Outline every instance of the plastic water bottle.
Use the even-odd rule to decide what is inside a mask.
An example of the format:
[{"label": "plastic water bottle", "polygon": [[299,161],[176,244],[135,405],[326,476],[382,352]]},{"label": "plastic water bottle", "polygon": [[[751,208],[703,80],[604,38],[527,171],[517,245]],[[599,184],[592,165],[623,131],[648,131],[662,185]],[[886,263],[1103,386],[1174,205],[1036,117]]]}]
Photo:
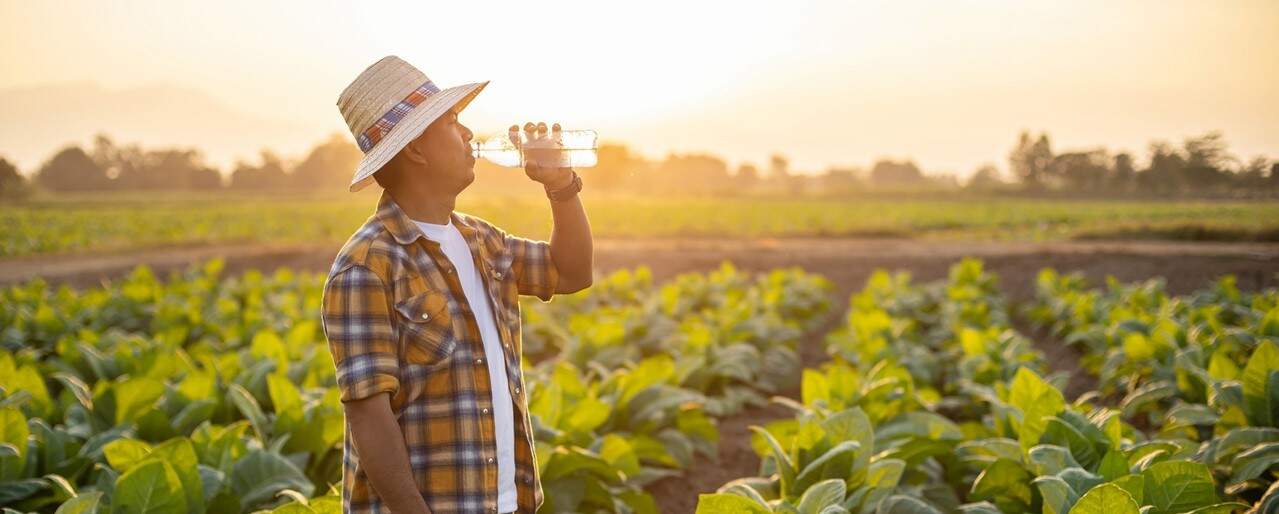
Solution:
[{"label": "plastic water bottle", "polygon": [[597,164],[597,134],[590,130],[562,130],[559,124],[554,124],[548,134],[544,124],[540,124],[540,131],[522,131],[518,125],[513,125],[508,129],[507,133],[472,142],[472,153],[477,158],[484,158],[500,166],[522,168],[526,161],[536,161],[539,165],[547,167],[566,167],[579,168],[592,167]]}]

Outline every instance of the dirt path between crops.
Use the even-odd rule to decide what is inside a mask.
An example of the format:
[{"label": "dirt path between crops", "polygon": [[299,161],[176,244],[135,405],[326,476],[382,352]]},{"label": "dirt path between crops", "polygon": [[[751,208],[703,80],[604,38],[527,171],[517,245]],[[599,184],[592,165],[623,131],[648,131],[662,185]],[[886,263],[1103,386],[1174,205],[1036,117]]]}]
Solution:
[{"label": "dirt path between crops", "polygon": [[[989,269],[999,274],[1003,288],[1014,299],[1024,299],[1033,294],[1034,275],[1043,267],[1081,271],[1096,282],[1111,274],[1124,281],[1166,276],[1170,292],[1182,293],[1201,287],[1223,273],[1238,275],[1240,288],[1255,289],[1279,284],[1279,243],[1216,243],[1072,241],[1043,243],[891,239],[805,238],[752,239],[600,239],[595,244],[596,265],[600,272],[647,265],[659,280],[684,272],[710,270],[729,260],[744,270],[760,271],[787,266],[799,266],[828,277],[838,285],[840,296],[859,288],[875,267],[910,270],[918,281],[944,278],[950,265],[967,255],[984,259]],[[229,272],[285,266],[317,272],[326,271],[341,243],[333,242],[297,244],[266,244],[186,245],[140,250],[68,255],[0,258],[0,284],[11,284],[39,276],[53,283],[88,286],[122,275],[136,265],[144,263],[161,273],[184,269],[192,263],[217,257],[226,258]]]}]

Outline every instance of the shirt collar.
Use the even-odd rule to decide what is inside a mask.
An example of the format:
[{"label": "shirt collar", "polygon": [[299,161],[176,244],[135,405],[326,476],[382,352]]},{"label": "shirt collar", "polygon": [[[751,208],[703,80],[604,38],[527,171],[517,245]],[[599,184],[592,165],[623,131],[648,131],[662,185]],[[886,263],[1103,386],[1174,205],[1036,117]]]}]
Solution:
[{"label": "shirt collar", "polygon": [[[399,244],[407,246],[412,244],[420,238],[429,244],[438,245],[438,243],[425,237],[421,230],[417,227],[387,191],[384,190],[381,194],[376,212],[376,216]],[[455,211],[450,214],[451,222],[468,241],[475,236],[477,230]]]}]

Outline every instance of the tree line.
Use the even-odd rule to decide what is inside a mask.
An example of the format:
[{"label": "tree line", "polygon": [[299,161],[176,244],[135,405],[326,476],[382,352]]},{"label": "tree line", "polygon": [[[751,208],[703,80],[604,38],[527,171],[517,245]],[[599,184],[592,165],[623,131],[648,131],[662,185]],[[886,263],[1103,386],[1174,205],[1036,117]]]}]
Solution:
[{"label": "tree line", "polygon": [[[841,194],[871,191],[966,191],[1009,193],[1056,193],[1119,196],[1279,197],[1279,163],[1260,155],[1245,163],[1230,154],[1219,131],[1188,138],[1179,147],[1159,140],[1150,144],[1146,160],[1140,165],[1129,152],[1112,153],[1104,148],[1054,153],[1048,134],[1022,132],[1008,156],[1008,173],[1003,173],[993,164],[983,164],[963,182],[953,173],[925,173],[913,160],[880,159],[868,168],[832,167],[818,173],[794,170],[785,155],[773,154],[764,167],[745,162],[733,169],[718,156],[703,153],[671,154],[660,160],[647,159],[622,144],[606,143],[598,148],[598,165],[588,171],[593,189],[648,194]],[[73,145],[59,150],[28,178],[0,157],[0,198],[22,198],[37,188],[53,192],[121,190],[185,190],[298,191],[344,189],[362,154],[345,136],[335,133],[298,159],[286,159],[264,149],[255,163],[238,161],[226,175],[206,163],[200,150],[179,148],[145,149],[136,144],[122,145],[100,134],[88,149]],[[527,186],[483,159],[477,163],[477,180],[472,189],[487,192],[516,192]]]}]

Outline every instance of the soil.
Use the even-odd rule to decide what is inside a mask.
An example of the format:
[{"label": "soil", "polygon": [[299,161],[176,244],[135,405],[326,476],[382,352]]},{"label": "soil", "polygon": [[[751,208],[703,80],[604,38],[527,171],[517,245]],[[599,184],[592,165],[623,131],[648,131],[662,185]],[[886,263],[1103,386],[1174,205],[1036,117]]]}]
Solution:
[{"label": "soil", "polygon": [[[836,285],[830,318],[801,342],[800,355],[805,366],[813,367],[825,360],[824,333],[841,323],[850,296],[877,267],[910,271],[916,283],[946,278],[950,266],[964,257],[982,258],[987,269],[1000,277],[1001,289],[1013,303],[1033,298],[1035,276],[1044,267],[1081,272],[1091,284],[1100,285],[1108,275],[1126,282],[1162,277],[1170,294],[1184,294],[1210,285],[1213,280],[1225,274],[1235,274],[1239,288],[1247,291],[1279,286],[1279,243],[1197,243],[1130,241],[1116,242],[1082,241],[1037,243],[893,239],[785,238],[773,239],[608,239],[595,241],[595,266],[600,273],[646,265],[659,282],[680,273],[712,270],[727,260],[745,271],[765,271],[780,267],[797,266],[825,276]],[[124,252],[0,259],[0,284],[18,283],[38,276],[51,283],[81,287],[92,286],[127,273],[135,265],[146,264],[160,274],[187,268],[192,263],[215,257],[225,258],[227,273],[282,267],[325,273],[341,243],[321,242],[289,245],[237,244],[214,246],[190,245]],[[720,420],[719,462],[697,462],[680,477],[667,478],[649,485],[661,512],[681,513],[694,512],[698,494],[713,492],[728,480],[757,474],[760,461],[750,447],[748,427],[791,416],[790,410],[772,403]],[[1016,328],[1033,339],[1054,369],[1071,372],[1066,394],[1069,399],[1093,387],[1093,379],[1079,367],[1078,352],[1016,317]],[[798,390],[784,395],[797,399]]]}]

